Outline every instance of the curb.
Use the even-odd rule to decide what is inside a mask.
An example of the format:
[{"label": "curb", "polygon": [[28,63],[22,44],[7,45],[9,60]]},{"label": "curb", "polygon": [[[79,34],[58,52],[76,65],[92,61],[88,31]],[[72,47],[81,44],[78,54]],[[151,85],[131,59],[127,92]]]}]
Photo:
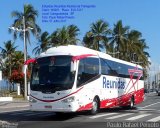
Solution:
[{"label": "curb", "polygon": [[25,103],[29,103],[29,101],[13,101],[9,102],[0,102],[0,106],[6,106],[4,105],[15,103],[20,104]]},{"label": "curb", "polygon": [[13,102],[9,102],[12,103],[29,103],[29,101],[11,101]]},{"label": "curb", "polygon": [[4,109],[13,108],[22,108],[29,107],[29,105],[24,105],[20,106],[14,106],[4,107]]},{"label": "curb", "polygon": [[0,114],[13,112],[26,111],[30,109],[21,108],[23,109],[16,110],[12,110],[8,111],[9,110],[1,112],[0,113]]},{"label": "curb", "polygon": [[0,101],[0,106],[4,106],[10,103],[7,102],[3,102],[1,103]]}]

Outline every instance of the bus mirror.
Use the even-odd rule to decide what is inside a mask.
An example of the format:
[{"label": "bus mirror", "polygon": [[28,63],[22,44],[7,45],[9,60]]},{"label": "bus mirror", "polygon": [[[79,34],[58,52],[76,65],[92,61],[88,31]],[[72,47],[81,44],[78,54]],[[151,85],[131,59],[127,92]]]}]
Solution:
[{"label": "bus mirror", "polygon": [[76,67],[74,62],[72,60],[71,62],[71,72],[76,71]]},{"label": "bus mirror", "polygon": [[21,71],[25,74],[27,70],[29,64],[32,63],[36,63],[36,59],[30,59],[26,61],[25,60],[24,65],[22,70],[24,71]]}]

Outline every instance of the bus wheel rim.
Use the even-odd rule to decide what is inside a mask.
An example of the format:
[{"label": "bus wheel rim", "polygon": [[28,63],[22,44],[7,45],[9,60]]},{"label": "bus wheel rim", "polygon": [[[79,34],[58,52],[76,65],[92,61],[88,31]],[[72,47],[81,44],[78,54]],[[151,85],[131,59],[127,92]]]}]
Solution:
[{"label": "bus wheel rim", "polygon": [[133,99],[131,99],[131,103],[130,104],[131,108],[134,106]]},{"label": "bus wheel rim", "polygon": [[96,111],[97,111],[97,102],[95,101],[93,101],[93,110]]}]

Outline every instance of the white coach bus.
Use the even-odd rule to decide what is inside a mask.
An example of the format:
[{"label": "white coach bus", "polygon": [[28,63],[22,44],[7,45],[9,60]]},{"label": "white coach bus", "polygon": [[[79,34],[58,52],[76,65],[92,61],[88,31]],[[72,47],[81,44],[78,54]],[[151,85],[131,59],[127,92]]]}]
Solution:
[{"label": "white coach bus", "polygon": [[80,46],[69,45],[65,46],[54,47],[49,49],[45,52],[41,54],[37,58],[26,61],[26,66],[30,63],[34,63],[32,68],[32,72],[30,84],[30,109],[34,111],[42,111],[65,112],[76,112],[86,110],[90,110],[91,114],[96,114],[100,108],[109,108],[117,106],[127,106],[131,108],[136,104],[141,103],[144,99],[144,91],[143,70],[141,66],[118,59],[112,57],[104,53],[93,50]]}]

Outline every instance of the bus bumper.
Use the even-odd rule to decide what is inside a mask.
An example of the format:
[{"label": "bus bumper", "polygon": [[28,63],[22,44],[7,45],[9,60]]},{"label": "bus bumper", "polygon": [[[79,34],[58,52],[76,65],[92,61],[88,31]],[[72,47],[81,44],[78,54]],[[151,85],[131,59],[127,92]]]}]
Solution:
[{"label": "bus bumper", "polygon": [[78,109],[78,105],[71,103],[61,103],[57,104],[56,102],[56,104],[46,103],[30,103],[30,110],[33,111],[46,111],[61,112],[74,112]]}]

